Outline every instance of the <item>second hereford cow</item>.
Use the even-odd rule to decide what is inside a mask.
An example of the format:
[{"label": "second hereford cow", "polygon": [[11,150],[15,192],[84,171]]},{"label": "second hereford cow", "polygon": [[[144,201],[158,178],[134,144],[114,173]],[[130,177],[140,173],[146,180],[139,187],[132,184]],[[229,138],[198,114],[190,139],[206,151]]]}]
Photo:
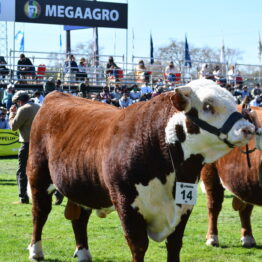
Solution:
[{"label": "second hereford cow", "polygon": [[[255,139],[252,139],[249,143],[249,149],[251,149],[250,158],[250,168],[248,165],[245,151],[245,147],[241,149],[237,148],[233,150],[228,154],[214,163],[206,165],[201,172],[201,178],[204,183],[207,195],[208,217],[208,231],[206,236],[207,240],[205,244],[213,246],[219,246],[218,231],[217,222],[218,224],[218,217],[221,210],[224,197],[224,190],[226,189],[233,193],[234,195],[232,203],[234,209],[239,212],[241,227],[241,242],[244,247],[251,247],[256,245],[256,242],[253,236],[251,224],[251,215],[254,205],[262,206],[262,186],[260,185],[259,176],[261,163],[262,151],[257,149],[253,150],[256,146]],[[256,112],[257,120],[252,122],[256,122],[257,127],[261,126],[262,120],[262,108],[253,107],[251,111]]]},{"label": "second hereford cow", "polygon": [[242,115],[236,112],[236,105],[231,94],[210,80],[196,80],[171,92],[162,94],[149,101],[134,104],[125,109],[121,109],[105,104],[57,92],[49,93],[32,126],[29,159],[27,172],[31,187],[33,206],[33,234],[31,244],[29,245],[30,259],[40,260],[44,258],[41,240],[42,230],[51,209],[52,185],[70,200],[65,213],[71,218],[76,241],[76,249],[75,254],[81,262],[90,262],[91,258],[87,236],[87,223],[92,210],[97,209],[100,216],[105,216],[109,210],[116,208],[132,255],[132,262],[142,262],[149,243],[148,237],[156,241],[166,240],[168,262],[178,261],[185,227],[193,206],[176,200],[176,182],[190,183],[193,185],[198,182],[202,165],[216,160],[231,150],[231,147],[247,143],[254,133],[254,126],[242,118]]}]

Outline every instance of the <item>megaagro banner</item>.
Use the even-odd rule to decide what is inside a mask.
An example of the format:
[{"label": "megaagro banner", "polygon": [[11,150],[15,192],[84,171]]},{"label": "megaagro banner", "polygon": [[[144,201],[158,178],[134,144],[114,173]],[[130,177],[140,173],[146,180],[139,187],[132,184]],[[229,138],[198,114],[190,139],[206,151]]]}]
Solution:
[{"label": "megaagro banner", "polygon": [[79,26],[96,27],[127,28],[127,4],[119,3],[90,1],[76,0],[72,1],[64,0],[16,0],[15,9],[15,21],[18,22],[41,23],[46,24],[55,24]]},{"label": "megaagro banner", "polygon": [[8,129],[0,129],[0,156],[7,156],[18,155],[18,151],[20,147],[20,143],[18,142],[19,136],[18,132],[13,131]]}]

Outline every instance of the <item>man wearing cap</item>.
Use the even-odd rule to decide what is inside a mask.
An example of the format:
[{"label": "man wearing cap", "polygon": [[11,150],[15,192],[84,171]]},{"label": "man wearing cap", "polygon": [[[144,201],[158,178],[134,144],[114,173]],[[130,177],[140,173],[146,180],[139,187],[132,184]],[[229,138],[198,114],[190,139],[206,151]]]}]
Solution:
[{"label": "man wearing cap", "polygon": [[40,107],[40,106],[29,101],[30,98],[27,92],[23,91],[19,91],[14,94],[12,100],[13,104],[10,109],[9,122],[10,128],[14,131],[19,130],[19,141],[21,144],[20,149],[18,155],[18,162],[17,179],[19,194],[20,201],[14,203],[29,204],[29,199],[27,193],[27,183],[26,166],[28,157],[29,147],[29,137],[32,123],[35,116]]}]

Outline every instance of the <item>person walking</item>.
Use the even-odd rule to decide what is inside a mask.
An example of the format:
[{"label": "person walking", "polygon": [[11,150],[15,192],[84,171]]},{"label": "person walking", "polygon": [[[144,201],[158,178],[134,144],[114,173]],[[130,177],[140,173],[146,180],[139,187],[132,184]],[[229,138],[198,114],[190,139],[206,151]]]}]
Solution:
[{"label": "person walking", "polygon": [[15,204],[29,204],[29,199],[27,193],[27,181],[26,168],[29,150],[29,137],[32,123],[34,118],[40,107],[40,106],[29,101],[30,98],[27,92],[23,91],[19,91],[14,94],[12,100],[13,104],[10,109],[9,122],[10,128],[14,131],[19,130],[19,141],[21,144],[18,155],[18,168],[16,176],[17,176],[18,189],[19,193],[19,201]]}]

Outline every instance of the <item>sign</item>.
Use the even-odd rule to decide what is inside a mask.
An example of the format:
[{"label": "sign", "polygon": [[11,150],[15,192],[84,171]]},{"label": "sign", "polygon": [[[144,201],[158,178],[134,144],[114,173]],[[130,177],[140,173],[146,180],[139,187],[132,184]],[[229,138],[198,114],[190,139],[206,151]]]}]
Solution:
[{"label": "sign", "polygon": [[176,194],[175,198],[176,204],[183,204],[194,205],[196,204],[197,196],[197,184],[187,183],[180,182],[176,182]]},{"label": "sign", "polygon": [[0,0],[0,21],[15,21],[15,4],[16,0]]},{"label": "sign", "polygon": [[19,139],[19,135],[17,131],[13,131],[8,129],[0,129],[0,156],[7,156],[18,155],[18,151],[20,147],[20,143],[18,141]]},{"label": "sign", "polygon": [[[1,3],[8,2],[9,7],[7,8],[11,9],[9,3],[11,2],[15,2],[15,21],[18,22],[38,23],[49,24],[56,24],[77,26],[94,27],[127,28],[127,4],[119,3],[104,2],[76,0],[73,1],[63,0],[1,0]],[[8,4],[5,3],[5,9]]]}]

